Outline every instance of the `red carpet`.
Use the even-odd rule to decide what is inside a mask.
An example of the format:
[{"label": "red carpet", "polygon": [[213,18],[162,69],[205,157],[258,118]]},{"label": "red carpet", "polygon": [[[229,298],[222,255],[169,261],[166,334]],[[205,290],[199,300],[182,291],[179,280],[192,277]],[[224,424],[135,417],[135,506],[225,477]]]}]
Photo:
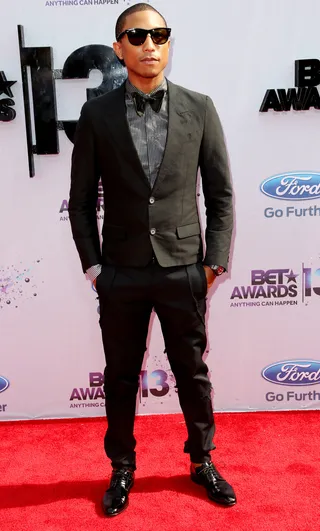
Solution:
[{"label": "red carpet", "polygon": [[222,508],[209,501],[201,487],[192,483],[188,476],[188,456],[182,453],[185,430],[182,415],[138,417],[136,424],[138,463],[135,486],[131,492],[129,508],[121,515],[113,519],[104,519],[100,507],[100,500],[107,485],[110,469],[104,454],[102,442],[106,423],[102,419],[0,423],[1,476],[0,497],[0,531],[88,531],[92,530],[143,531],[243,531],[273,530],[278,531],[320,531],[320,445],[319,412],[301,412],[216,414],[217,434],[215,441],[218,448],[213,454],[216,465],[233,485],[238,495],[238,504],[232,508]]}]

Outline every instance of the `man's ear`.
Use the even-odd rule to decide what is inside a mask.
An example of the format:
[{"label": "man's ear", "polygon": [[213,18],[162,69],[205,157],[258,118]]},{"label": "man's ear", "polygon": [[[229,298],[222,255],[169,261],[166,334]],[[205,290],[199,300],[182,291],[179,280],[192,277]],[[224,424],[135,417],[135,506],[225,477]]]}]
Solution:
[{"label": "man's ear", "polygon": [[121,64],[121,65],[125,67],[125,63],[123,59],[122,48],[121,43],[117,42],[114,42],[113,44],[113,48],[116,55],[118,59]]},{"label": "man's ear", "polygon": [[122,46],[120,42],[114,42],[113,44],[113,48],[115,53],[120,61],[123,60],[122,50]]}]

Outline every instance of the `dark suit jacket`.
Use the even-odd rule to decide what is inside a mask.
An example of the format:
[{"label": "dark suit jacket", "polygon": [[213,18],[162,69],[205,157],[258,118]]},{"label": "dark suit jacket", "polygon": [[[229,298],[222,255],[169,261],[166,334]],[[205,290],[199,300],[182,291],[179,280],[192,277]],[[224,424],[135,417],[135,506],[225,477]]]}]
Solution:
[{"label": "dark suit jacket", "polygon": [[[168,82],[169,108],[169,120],[167,142],[163,160],[157,179],[152,190],[143,170],[131,136],[126,116],[124,85],[99,97],[90,100],[84,104],[77,127],[72,158],[71,182],[69,212],[73,235],[80,257],[84,272],[92,265],[100,263],[134,267],[142,267],[151,261],[153,252],[161,266],[166,267],[191,264],[203,259],[202,242],[196,196],[197,171],[200,166],[206,209],[207,224],[205,232],[206,252],[203,263],[221,265],[227,268],[233,222],[232,193],[226,148],[220,121],[210,98]],[[97,226],[96,211],[99,178],[103,183],[105,211],[102,233],[103,241],[101,249]]]}]

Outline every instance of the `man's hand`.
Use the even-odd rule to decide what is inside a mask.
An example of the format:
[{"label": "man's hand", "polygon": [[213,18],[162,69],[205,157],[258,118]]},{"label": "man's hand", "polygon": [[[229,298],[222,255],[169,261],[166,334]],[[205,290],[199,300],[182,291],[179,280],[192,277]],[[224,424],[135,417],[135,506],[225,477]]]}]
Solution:
[{"label": "man's hand", "polygon": [[211,288],[216,278],[216,276],[215,274],[209,266],[204,265],[205,274],[206,274],[208,290]]}]

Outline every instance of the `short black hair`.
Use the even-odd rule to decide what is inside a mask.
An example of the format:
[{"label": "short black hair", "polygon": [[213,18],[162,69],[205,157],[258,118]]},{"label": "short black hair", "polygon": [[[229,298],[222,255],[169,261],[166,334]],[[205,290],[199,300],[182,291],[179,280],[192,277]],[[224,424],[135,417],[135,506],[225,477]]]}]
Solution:
[{"label": "short black hair", "polygon": [[118,37],[122,32],[124,28],[127,16],[137,12],[149,10],[153,11],[159,14],[162,18],[166,27],[167,27],[167,23],[165,19],[161,13],[156,9],[154,7],[147,3],[138,3],[131,6],[121,13],[116,23],[115,34],[117,40]]}]

